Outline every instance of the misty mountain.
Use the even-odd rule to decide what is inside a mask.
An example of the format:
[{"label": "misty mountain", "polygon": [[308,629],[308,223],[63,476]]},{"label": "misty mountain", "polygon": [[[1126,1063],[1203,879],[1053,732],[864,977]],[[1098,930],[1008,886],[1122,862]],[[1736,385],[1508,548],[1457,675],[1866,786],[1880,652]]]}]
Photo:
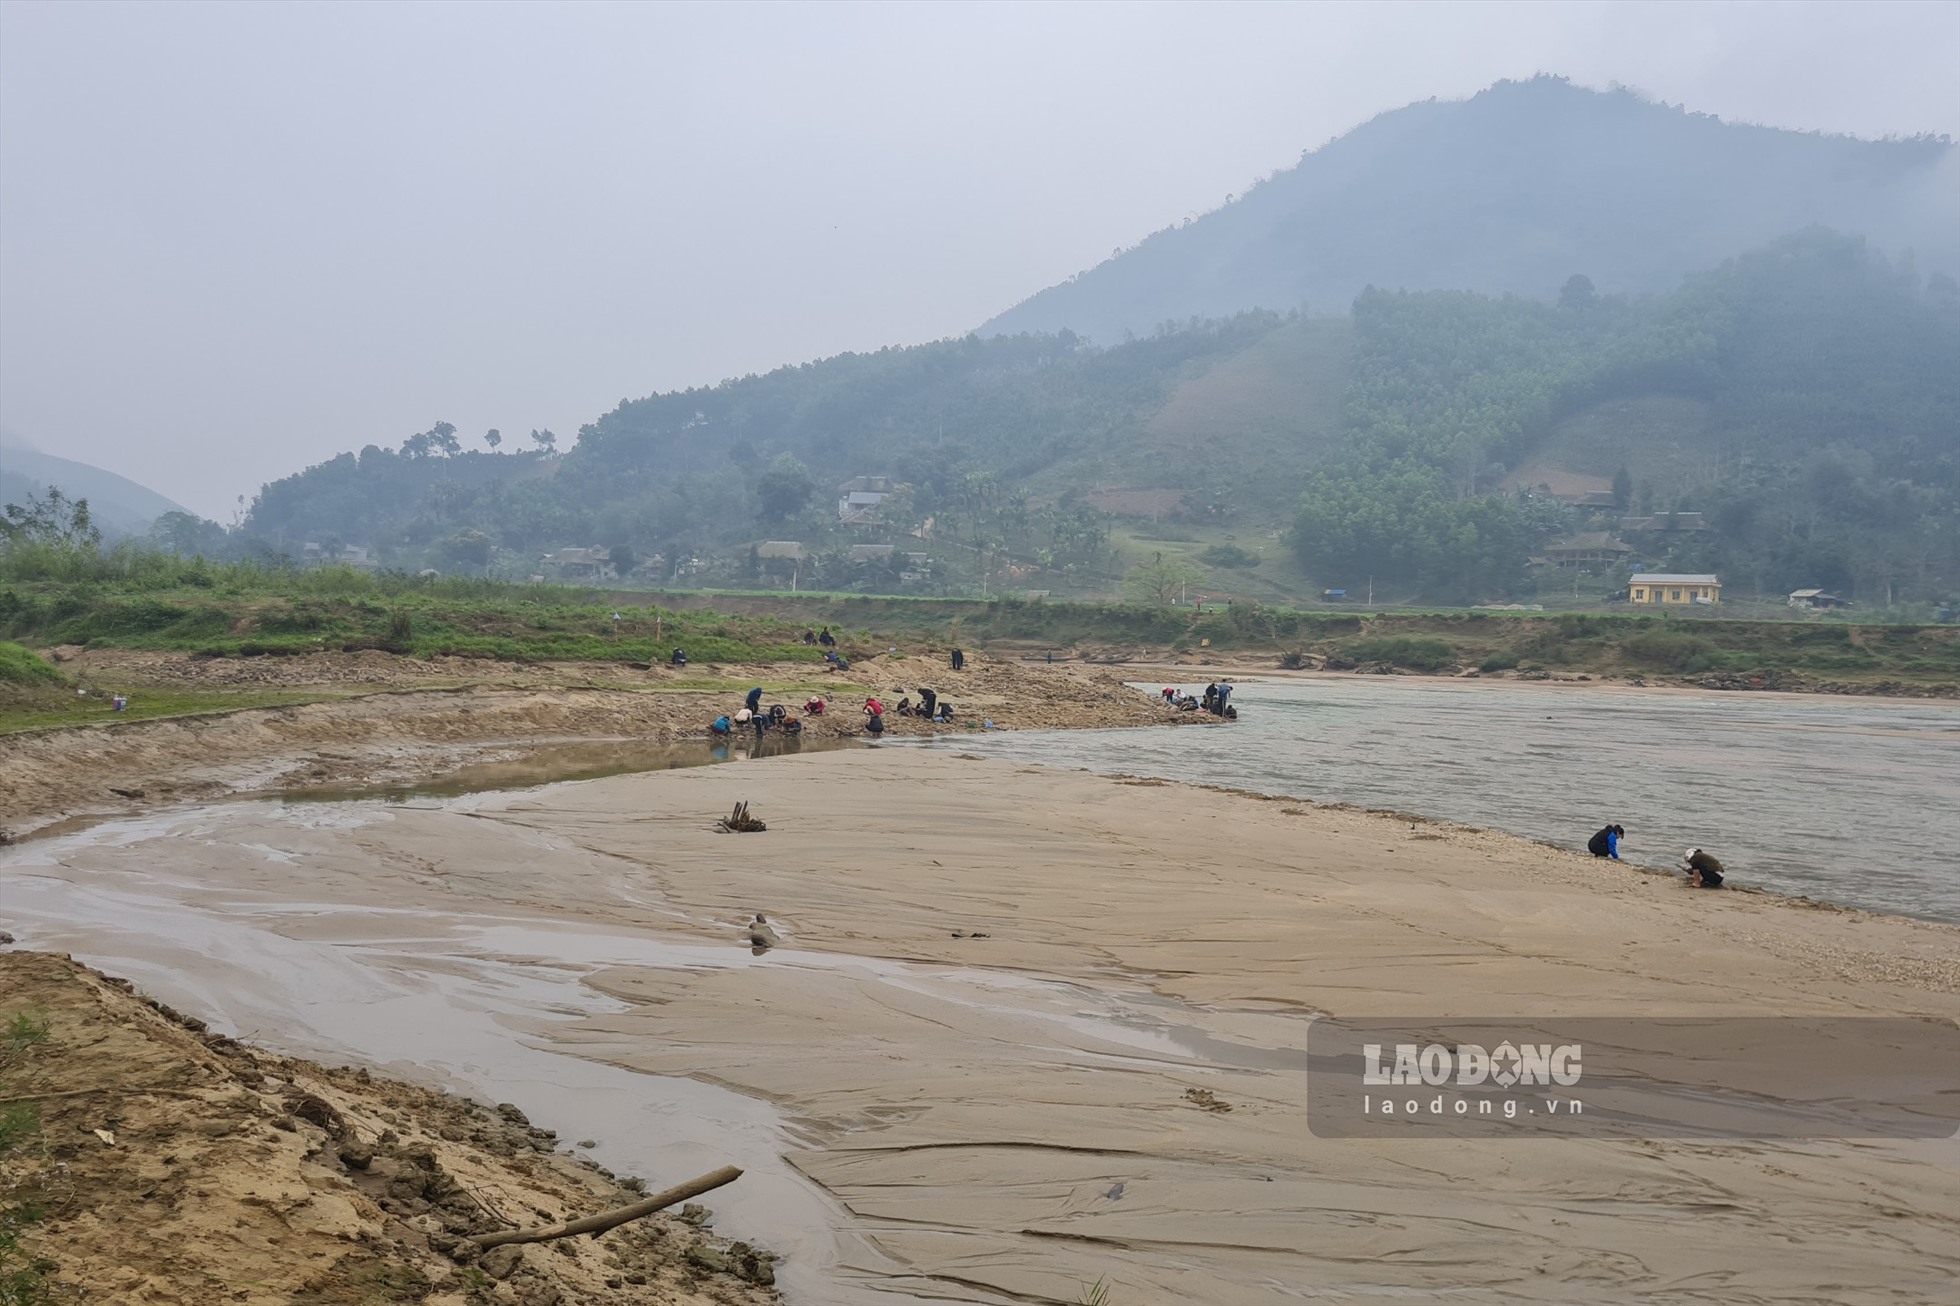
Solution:
[{"label": "misty mountain", "polygon": [[41,453],[9,443],[0,443],[0,503],[19,503],[54,486],[71,498],[88,500],[96,525],[108,536],[140,536],[146,533],[159,515],[187,511],[161,494],[120,475],[85,463]]},{"label": "misty mountain", "polygon": [[981,329],[998,333],[1076,331],[1104,344],[1194,318],[1224,317],[1253,307],[1341,314],[1363,289],[1450,289],[1548,298],[1571,274],[1585,273],[1602,292],[1659,293],[1743,250],[1815,225],[1857,234],[1896,259],[1913,250],[1920,270],[1960,275],[1960,151],[1943,138],[1872,141],[1738,124],[1645,100],[1628,91],[1593,92],[1551,77],[1498,84],[1466,101],[1418,103],[1381,115],[1276,173],[1218,211],[1166,230],[997,316]]},{"label": "misty mountain", "polygon": [[[975,337],[830,359],[624,403],[585,427],[568,455],[432,454],[425,444],[347,454],[264,488],[246,524],[262,548],[288,552],[327,535],[375,549],[386,564],[537,569],[541,552],[569,544],[734,559],[759,540],[799,541],[814,556],[846,554],[855,543],[907,545],[915,526],[931,517],[938,582],[952,584],[984,554],[1014,561],[1034,587],[1107,584],[1110,518],[1179,519],[1190,527],[1262,531],[1286,524],[1308,574],[1333,585],[1372,575],[1410,592],[1457,598],[1509,593],[1525,582],[1525,558],[1558,531],[1618,529],[1621,518],[1695,512],[1708,529],[1644,542],[1683,570],[1724,569],[1741,589],[1823,585],[1923,600],[1960,585],[1960,285],[1892,262],[1857,237],[1815,229],[1726,261],[1662,296],[1603,295],[1584,277],[1569,278],[1555,302],[1457,291],[1363,293],[1346,319],[1251,312],[1099,348],[1069,334]],[[840,521],[838,489],[853,477],[883,477],[908,488],[876,521]],[[1623,479],[1628,501],[1593,521],[1533,487],[1603,487]],[[897,582],[846,570],[802,577],[835,586]]]}]

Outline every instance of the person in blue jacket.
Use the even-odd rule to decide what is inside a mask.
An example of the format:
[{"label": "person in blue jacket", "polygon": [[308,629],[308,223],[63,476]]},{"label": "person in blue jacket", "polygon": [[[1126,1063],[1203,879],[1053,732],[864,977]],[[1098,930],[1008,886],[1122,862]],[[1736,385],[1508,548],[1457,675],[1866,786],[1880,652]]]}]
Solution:
[{"label": "person in blue jacket", "polygon": [[763,693],[763,688],[759,686],[751,689],[746,696],[745,705],[752,716],[760,712],[760,704]]},{"label": "person in blue jacket", "polygon": [[724,714],[715,719],[711,724],[710,729],[712,734],[718,737],[726,738],[730,735],[732,727],[728,716]]},{"label": "person in blue jacket", "polygon": [[1588,851],[1595,857],[1619,860],[1618,849],[1619,840],[1624,836],[1624,829],[1615,823],[1605,827],[1593,835],[1587,845]]}]

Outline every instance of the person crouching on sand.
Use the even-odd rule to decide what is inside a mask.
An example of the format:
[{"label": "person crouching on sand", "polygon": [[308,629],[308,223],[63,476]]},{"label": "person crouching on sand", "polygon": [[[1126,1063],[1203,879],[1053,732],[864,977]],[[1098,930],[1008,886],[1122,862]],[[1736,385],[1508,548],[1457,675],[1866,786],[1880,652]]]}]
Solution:
[{"label": "person crouching on sand", "polygon": [[815,717],[824,715],[826,707],[825,701],[820,696],[813,696],[802,706],[806,716]]},{"label": "person crouching on sand", "polygon": [[1680,869],[1688,875],[1691,887],[1714,889],[1723,887],[1724,868],[1718,859],[1699,848],[1689,848],[1686,852]]},{"label": "person crouching on sand", "polygon": [[729,717],[725,714],[716,718],[710,725],[710,733],[719,738],[727,738],[731,733],[732,725]]},{"label": "person crouching on sand", "polygon": [[1587,845],[1588,852],[1595,857],[1619,860],[1618,847],[1619,842],[1624,836],[1624,829],[1616,824],[1610,824],[1593,835]]}]

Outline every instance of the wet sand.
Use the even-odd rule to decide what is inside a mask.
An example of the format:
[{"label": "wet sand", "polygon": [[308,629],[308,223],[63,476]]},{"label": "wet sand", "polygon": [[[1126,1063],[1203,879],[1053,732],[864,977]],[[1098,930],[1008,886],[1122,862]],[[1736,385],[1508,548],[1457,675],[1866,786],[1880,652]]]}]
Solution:
[{"label": "wet sand", "polygon": [[[74,915],[82,893],[141,892],[340,954],[382,933],[392,956],[457,967],[456,953],[578,980],[578,997],[510,1027],[565,1055],[725,1087],[773,1107],[780,1150],[825,1200],[826,1240],[796,1235],[783,1275],[793,1301],[1072,1301],[1101,1278],[1117,1303],[1280,1303],[1318,1295],[1548,1301],[1869,1302],[1939,1299],[1960,1271],[1960,1145],[1937,1142],[1336,1141],[1308,1133],[1301,1051],[1310,1016],[1960,1014],[1960,930],[1743,894],[1695,894],[1674,880],[1485,832],[1250,796],[966,758],[945,747],[868,749],[393,806],[248,806],[8,851],[8,869],[70,894],[41,910],[22,942],[126,946]],[[225,967],[255,962],[220,950],[202,963],[173,951],[158,975],[225,1002]],[[762,835],[714,834],[712,821],[742,799],[770,824]],[[740,927],[757,910],[777,924],[785,945],[753,957]],[[306,1005],[292,999],[294,1021],[256,1037],[304,1036]]]}]

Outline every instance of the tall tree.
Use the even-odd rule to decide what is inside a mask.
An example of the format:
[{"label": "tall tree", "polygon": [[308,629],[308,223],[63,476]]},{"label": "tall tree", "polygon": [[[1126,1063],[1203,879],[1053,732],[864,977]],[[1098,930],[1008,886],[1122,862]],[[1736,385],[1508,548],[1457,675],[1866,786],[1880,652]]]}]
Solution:
[{"label": "tall tree", "polygon": [[763,519],[770,521],[782,521],[802,510],[809,502],[815,490],[815,482],[805,465],[789,453],[778,456],[756,480],[756,491]]}]

